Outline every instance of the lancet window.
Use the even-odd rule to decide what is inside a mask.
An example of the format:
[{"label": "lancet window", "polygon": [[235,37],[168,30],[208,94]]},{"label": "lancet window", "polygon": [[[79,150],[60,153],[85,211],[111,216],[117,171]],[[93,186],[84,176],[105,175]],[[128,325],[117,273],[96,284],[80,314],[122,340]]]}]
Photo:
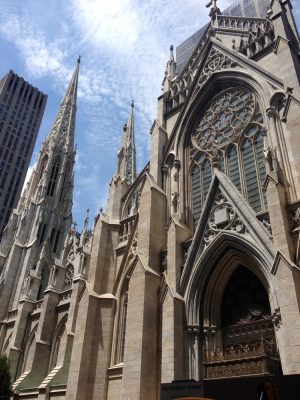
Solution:
[{"label": "lancet window", "polygon": [[54,194],[56,184],[58,176],[60,165],[60,160],[58,157],[54,162],[52,168],[48,186],[47,191],[47,196],[53,196]]},{"label": "lancet window", "polygon": [[49,269],[48,265],[44,264],[43,268],[42,268],[39,288],[37,298],[37,300],[41,300],[44,296],[44,292],[46,289],[48,284],[49,278]]},{"label": "lancet window", "polygon": [[128,298],[128,291],[126,290],[123,294],[121,298],[119,313],[119,326],[118,345],[117,363],[122,363],[124,359],[125,345],[126,330],[127,320]]},{"label": "lancet window", "polygon": [[48,156],[46,155],[43,159],[41,165],[40,173],[39,178],[40,179],[41,179],[46,168],[48,161]]},{"label": "lancet window", "polygon": [[68,162],[65,169],[64,177],[63,178],[63,182],[61,188],[60,197],[60,201],[64,199],[63,198],[67,188],[67,184],[69,177],[70,165]]},{"label": "lancet window", "polygon": [[227,175],[256,212],[266,210],[266,199],[262,187],[265,178],[264,147],[264,141],[265,129],[259,104],[253,93],[246,88],[237,87],[224,90],[213,99],[200,118],[198,123],[191,136],[190,152],[191,162],[190,166],[191,188],[191,199],[194,223],[198,222],[209,188],[212,177],[212,160],[217,161],[221,170]]}]

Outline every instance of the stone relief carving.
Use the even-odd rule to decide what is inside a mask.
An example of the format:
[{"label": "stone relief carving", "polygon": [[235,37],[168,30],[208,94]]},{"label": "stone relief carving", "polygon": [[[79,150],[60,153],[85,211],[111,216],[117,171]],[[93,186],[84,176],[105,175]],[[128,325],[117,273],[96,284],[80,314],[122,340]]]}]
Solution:
[{"label": "stone relief carving", "polygon": [[217,71],[232,68],[238,67],[238,63],[213,47],[212,47],[209,53],[207,61],[200,75],[199,79],[198,84],[197,83],[199,89],[203,87],[203,86],[212,74]]},{"label": "stone relief carving", "polygon": [[263,125],[262,115],[257,102],[253,93],[243,88],[232,88],[226,90],[216,99],[212,103],[202,118],[191,137],[191,157],[198,151],[204,151],[210,153],[216,157],[219,155],[219,151],[222,150],[231,143],[237,143],[241,137],[252,139],[260,134],[264,134],[265,130]]},{"label": "stone relief carving", "polygon": [[290,226],[292,231],[298,230],[300,227],[300,205],[296,205],[295,207],[291,207],[289,211],[290,221]]},{"label": "stone relief carving", "polygon": [[63,290],[67,290],[71,288],[72,286],[73,279],[74,275],[74,269],[73,265],[69,264],[66,269],[63,286]]},{"label": "stone relief carving", "polygon": [[[181,76],[172,83],[170,91],[170,95],[167,106],[168,112],[184,102],[188,95],[191,87],[199,70],[201,61],[200,54],[205,41],[208,35],[204,35],[204,37],[195,53],[195,55],[192,60],[192,63],[187,66],[182,76]],[[202,87],[212,74],[216,71],[230,68],[241,67],[238,63],[221,52],[214,47],[212,47],[208,56],[207,62],[201,72],[198,84],[198,90]]]},{"label": "stone relief carving", "polygon": [[219,192],[216,197],[214,203],[212,210],[208,219],[207,226],[204,233],[204,245],[205,247],[212,242],[217,235],[222,231],[226,230],[235,232],[240,234],[244,234],[248,231],[245,226],[232,206],[227,200],[223,194]]}]

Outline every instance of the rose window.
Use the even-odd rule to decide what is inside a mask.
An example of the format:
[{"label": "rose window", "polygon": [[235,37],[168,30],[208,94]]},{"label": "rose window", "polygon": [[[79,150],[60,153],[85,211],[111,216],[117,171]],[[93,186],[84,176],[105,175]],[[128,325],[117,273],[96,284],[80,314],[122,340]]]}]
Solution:
[{"label": "rose window", "polygon": [[237,141],[240,135],[253,120],[261,123],[261,115],[258,110],[254,95],[246,89],[229,89],[222,93],[219,98],[212,103],[201,119],[200,123],[193,133],[191,138],[193,149],[212,151],[215,149],[221,149],[232,141]]},{"label": "rose window", "polygon": [[208,192],[213,173],[212,164],[212,158],[219,160],[220,169],[227,174],[236,187],[248,201],[255,211],[260,211],[266,208],[265,196],[262,190],[263,182],[265,178],[264,158],[263,154],[265,130],[259,104],[254,94],[246,88],[237,87],[225,90],[215,97],[201,115],[192,133],[190,147],[191,169],[192,203],[194,222],[198,221]]}]

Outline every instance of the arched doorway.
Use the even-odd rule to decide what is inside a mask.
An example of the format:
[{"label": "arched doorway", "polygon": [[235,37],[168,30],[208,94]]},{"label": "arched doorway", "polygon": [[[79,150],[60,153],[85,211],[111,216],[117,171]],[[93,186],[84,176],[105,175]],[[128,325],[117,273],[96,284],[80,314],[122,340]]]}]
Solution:
[{"label": "arched doorway", "polygon": [[218,318],[219,324],[214,335],[207,339],[215,343],[207,343],[204,356],[204,378],[213,379],[243,376],[268,375],[276,375],[280,373],[280,361],[277,348],[268,295],[263,285],[258,277],[246,267],[239,265],[232,273],[223,291]]}]

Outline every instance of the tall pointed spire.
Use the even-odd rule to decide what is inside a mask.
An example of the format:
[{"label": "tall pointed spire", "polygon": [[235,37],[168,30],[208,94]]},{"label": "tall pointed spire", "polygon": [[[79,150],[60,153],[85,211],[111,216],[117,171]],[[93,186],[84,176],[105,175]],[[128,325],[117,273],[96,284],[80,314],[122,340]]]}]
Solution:
[{"label": "tall pointed spire", "polygon": [[176,74],[176,63],[173,50],[174,50],[173,45],[170,46],[170,51],[169,58],[166,65],[165,75],[164,79],[162,83],[164,92],[168,91],[170,87],[170,82],[175,78]]},{"label": "tall pointed spire", "polygon": [[78,81],[79,73],[79,69],[81,60],[81,56],[79,56],[77,60],[77,64],[72,76],[69,86],[65,95],[63,99],[62,104],[67,101],[71,99],[76,106],[77,95]]},{"label": "tall pointed spire", "polygon": [[[68,87],[64,96],[60,104],[60,107],[52,128],[42,146],[36,169],[33,173],[28,190],[25,195],[25,198],[22,204],[24,206],[31,201],[32,196],[39,201],[44,197],[50,195],[61,185],[65,186],[64,193],[64,202],[69,198],[69,207],[72,207],[72,199],[73,181],[72,176],[76,150],[74,148],[75,125],[78,82],[80,62],[80,57],[79,57]],[[55,187],[51,188],[51,181],[53,181],[52,173],[58,176],[59,172],[55,172],[54,167],[56,163],[61,169],[63,164],[65,164],[63,168],[67,169],[68,178],[63,181],[56,182]],[[64,160],[60,160],[58,164],[59,152],[65,154]]]},{"label": "tall pointed spire", "polygon": [[81,57],[79,55],[76,67],[74,71],[69,85],[65,95],[60,105],[60,108],[55,121],[48,137],[47,140],[53,142],[57,144],[62,144],[72,148],[74,147],[74,132],[76,112],[77,100],[78,79],[79,75],[79,70]]},{"label": "tall pointed spire", "polygon": [[[0,318],[4,316],[9,307],[17,307],[19,300],[24,299],[34,301],[42,297],[47,286],[58,289],[63,280],[56,277],[58,269],[57,259],[60,264],[63,256],[63,244],[71,226],[72,218],[73,172],[76,151],[74,147],[75,122],[77,93],[80,58],[79,58],[66,93],[62,101],[52,129],[42,146],[36,168],[33,171],[27,188],[19,202],[18,208],[14,210],[0,246],[2,272],[0,276]],[[18,251],[21,246],[22,251]]]},{"label": "tall pointed spire", "polygon": [[136,177],[136,152],[135,148],[134,125],[134,102],[132,99],[131,107],[131,111],[128,119],[128,123],[124,125],[123,130],[124,132],[122,142],[122,146],[119,152],[119,164],[118,173],[121,177],[126,179],[129,184],[133,183]]}]

